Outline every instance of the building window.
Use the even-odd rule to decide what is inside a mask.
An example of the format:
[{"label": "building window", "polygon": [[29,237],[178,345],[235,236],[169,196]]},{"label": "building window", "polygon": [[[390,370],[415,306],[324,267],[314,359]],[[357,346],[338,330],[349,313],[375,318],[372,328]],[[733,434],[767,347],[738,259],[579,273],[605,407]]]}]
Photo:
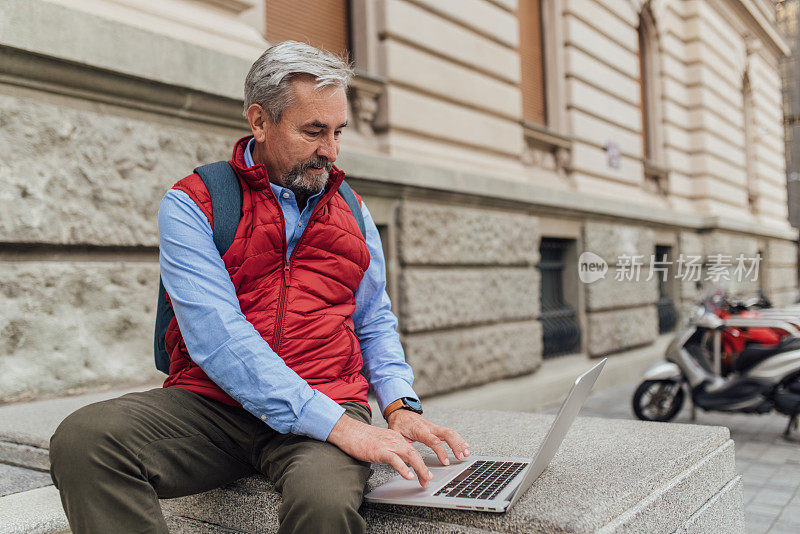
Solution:
[{"label": "building window", "polygon": [[308,43],[316,47],[344,56],[349,56],[350,45],[349,26],[349,2],[345,0],[320,0],[313,2],[300,2],[289,0],[266,0],[266,38],[269,42],[274,43],[290,39]]},{"label": "building window", "polygon": [[746,69],[742,83],[742,92],[745,153],[746,162],[747,194],[748,208],[752,213],[756,213],[758,200],[757,195],[756,181],[755,132],[753,98],[750,82],[749,72]]},{"label": "building window", "polygon": [[543,328],[543,358],[550,358],[580,351],[581,335],[580,323],[575,308],[568,303],[565,297],[564,272],[568,250],[575,247],[575,240],[551,238],[542,238],[540,246],[541,259],[539,266],[541,277],[541,290],[540,294],[541,308],[541,321]]},{"label": "building window", "polygon": [[517,12],[519,24],[519,51],[521,66],[521,81],[520,88],[522,96],[522,113],[524,121],[542,126],[547,125],[545,74],[545,69],[543,51],[543,39],[542,12],[540,0],[519,0]]},{"label": "building window", "polygon": [[655,274],[658,278],[658,299],[656,303],[659,323],[659,333],[662,334],[674,330],[678,319],[678,314],[674,303],[673,292],[673,278],[670,267],[672,263],[671,256],[671,246],[655,246],[655,260],[658,265],[665,268],[667,272],[656,272]]},{"label": "building window", "polygon": [[640,11],[638,31],[638,53],[640,77],[640,108],[642,124],[642,159],[644,167],[645,185],[652,193],[667,194],[667,172],[664,165],[661,130],[661,97],[659,71],[659,54],[658,36],[649,0]]},{"label": "building window", "polygon": [[528,165],[540,165],[543,157],[552,158],[553,164],[558,173],[566,177],[571,171],[571,159],[572,141],[568,134],[566,111],[563,105],[563,97],[566,93],[564,73],[562,23],[563,11],[562,0],[519,0],[517,10],[519,32],[520,88],[522,111],[521,122],[526,143],[521,160]]}]

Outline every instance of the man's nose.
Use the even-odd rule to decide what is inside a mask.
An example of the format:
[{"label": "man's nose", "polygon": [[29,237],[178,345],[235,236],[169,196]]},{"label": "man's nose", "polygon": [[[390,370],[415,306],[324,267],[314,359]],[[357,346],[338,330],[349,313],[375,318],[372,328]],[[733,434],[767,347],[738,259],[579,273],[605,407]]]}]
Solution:
[{"label": "man's nose", "polygon": [[320,143],[316,152],[317,156],[324,157],[328,159],[330,163],[334,163],[337,157],[339,149],[339,146],[338,142],[332,134],[331,136],[325,137]]}]

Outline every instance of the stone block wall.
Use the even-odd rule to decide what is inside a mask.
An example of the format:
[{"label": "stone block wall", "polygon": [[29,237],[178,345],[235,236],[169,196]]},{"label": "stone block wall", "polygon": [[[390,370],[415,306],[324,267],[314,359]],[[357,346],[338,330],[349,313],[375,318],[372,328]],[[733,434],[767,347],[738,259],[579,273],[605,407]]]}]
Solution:
[{"label": "stone block wall", "polygon": [[[601,222],[589,221],[583,226],[584,249],[599,255],[608,263],[608,271],[604,279],[585,285],[587,324],[587,352],[594,357],[652,342],[658,333],[658,320],[654,304],[658,298],[658,272],[648,280],[650,255],[655,252],[654,232],[646,228]],[[638,274],[623,265],[625,256],[631,257],[640,256],[639,261],[643,262]]]},{"label": "stone block wall", "polygon": [[797,243],[789,241],[774,239],[768,239],[764,264],[764,286],[766,294],[772,301],[775,306],[783,306],[794,303],[798,296],[797,274],[798,252]]},{"label": "stone block wall", "polygon": [[[745,298],[756,296],[759,290],[763,290],[776,306],[782,306],[793,302],[797,295],[797,243],[788,240],[767,238],[759,238],[754,236],[716,230],[702,233],[680,232],[680,252],[684,257],[697,256],[702,258],[703,268],[699,284],[704,288],[715,286],[727,290],[733,295]],[[700,292],[695,281],[686,280],[680,283],[680,294],[684,305],[689,305],[697,299]],[[720,277],[717,281],[711,274],[710,269],[719,258],[713,258],[718,255],[726,256],[730,261],[729,277]],[[745,259],[744,268],[740,274],[736,272],[739,254]],[[756,269],[751,260],[759,254],[761,258]]]},{"label": "stone block wall", "polygon": [[156,215],[161,197],[172,184],[190,172],[199,163],[228,158],[233,141],[243,132],[176,119],[51,94],[0,86],[0,151],[4,156],[0,168],[0,244],[0,402],[104,385],[149,383],[163,376],[154,369],[152,343],[155,301],[158,284],[158,241]]},{"label": "stone block wall", "polygon": [[539,237],[537,219],[529,215],[408,199],[401,205],[399,217],[399,251],[402,270],[400,281],[400,321],[407,358],[415,371],[417,392],[423,395],[448,391],[532,371],[537,368],[541,360],[541,325],[536,319],[539,314],[539,274],[537,269]]}]

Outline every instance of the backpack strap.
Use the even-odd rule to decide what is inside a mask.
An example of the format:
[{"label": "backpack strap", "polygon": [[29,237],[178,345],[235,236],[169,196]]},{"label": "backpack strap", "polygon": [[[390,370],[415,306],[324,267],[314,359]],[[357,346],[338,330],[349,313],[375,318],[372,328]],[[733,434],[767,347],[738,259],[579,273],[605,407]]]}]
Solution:
[{"label": "backpack strap", "polygon": [[360,203],[352,189],[346,181],[343,181],[339,187],[338,192],[348,205],[357,223],[363,237],[366,239],[366,231],[364,218]]},{"label": "backpack strap", "polygon": [[233,169],[227,161],[220,161],[195,168],[194,172],[200,176],[206,186],[211,198],[213,219],[213,239],[220,256],[224,255],[233,242],[235,234],[242,216],[242,190],[240,182]]},{"label": "backpack strap", "polygon": [[[197,167],[194,171],[203,181],[211,197],[213,220],[213,240],[218,251],[222,257],[233,242],[236,230],[242,217],[242,189],[238,178],[229,163],[225,160]],[[170,359],[165,347],[165,339],[166,331],[174,315],[174,310],[166,298],[166,291],[160,278],[154,338],[154,352],[156,368],[165,373],[169,372]]]}]

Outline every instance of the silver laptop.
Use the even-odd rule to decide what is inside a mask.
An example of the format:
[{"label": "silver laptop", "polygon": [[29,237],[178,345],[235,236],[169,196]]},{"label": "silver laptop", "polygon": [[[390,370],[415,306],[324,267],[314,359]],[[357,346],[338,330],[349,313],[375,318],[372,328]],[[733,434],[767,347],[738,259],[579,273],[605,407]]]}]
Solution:
[{"label": "silver laptop", "polygon": [[477,457],[443,466],[429,466],[435,476],[427,488],[422,488],[416,480],[406,480],[399,475],[365,495],[364,499],[368,502],[497,512],[504,512],[514,505],[546,468],[554,456],[593,386],[606,361],[605,359],[577,378],[561,407],[544,440],[533,458]]}]

